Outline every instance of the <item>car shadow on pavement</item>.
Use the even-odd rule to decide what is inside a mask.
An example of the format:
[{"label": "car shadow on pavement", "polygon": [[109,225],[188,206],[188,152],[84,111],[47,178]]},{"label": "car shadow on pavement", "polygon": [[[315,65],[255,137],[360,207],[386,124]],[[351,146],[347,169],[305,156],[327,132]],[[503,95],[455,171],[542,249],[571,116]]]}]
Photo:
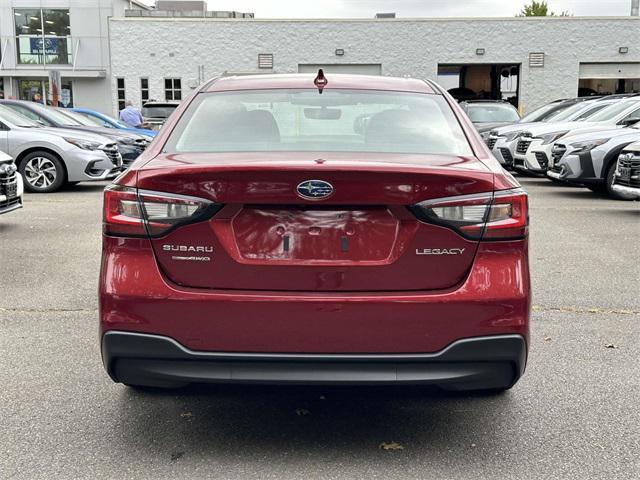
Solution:
[{"label": "car shadow on pavement", "polygon": [[72,193],[76,192],[80,193],[81,192],[102,191],[112,182],[84,182],[86,183],[81,183],[74,185],[67,185],[63,187],[63,191]]},{"label": "car shadow on pavement", "polygon": [[[591,200],[600,202],[602,200],[616,200],[609,197],[605,192],[594,192],[586,188],[582,187],[577,187],[570,189],[558,189],[554,191],[550,192],[550,194],[557,197],[561,197],[577,199]],[[622,204],[625,202],[621,201],[619,202]]]},{"label": "car shadow on pavement", "polygon": [[174,391],[144,391],[124,389],[121,396],[120,434],[125,448],[133,450],[147,449],[149,454],[173,461],[184,456],[218,458],[238,455],[258,458],[281,457],[288,452],[309,460],[326,461],[327,456],[365,459],[391,453],[405,456],[424,455],[426,450],[433,453],[428,456],[455,455],[462,460],[487,431],[499,435],[490,442],[509,444],[508,433],[498,433],[509,424],[504,414],[514,400],[510,392],[498,395],[458,393],[447,393],[420,387],[353,387],[200,386]]},{"label": "car shadow on pavement", "polygon": [[13,223],[4,219],[0,217],[0,235],[2,235],[10,232],[13,230],[20,228],[20,224],[18,223]]}]

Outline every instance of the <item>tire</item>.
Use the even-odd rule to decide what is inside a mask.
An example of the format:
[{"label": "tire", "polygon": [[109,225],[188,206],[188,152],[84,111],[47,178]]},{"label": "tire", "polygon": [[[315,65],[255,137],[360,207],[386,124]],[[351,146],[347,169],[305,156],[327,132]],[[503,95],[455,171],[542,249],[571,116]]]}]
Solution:
[{"label": "tire", "polygon": [[615,162],[611,162],[608,168],[605,178],[605,182],[604,189],[609,196],[614,199],[619,200],[628,201],[635,200],[637,196],[630,194],[621,194],[613,190],[613,184],[615,173],[616,168],[615,167],[617,163]]},{"label": "tire", "polygon": [[19,171],[23,178],[25,190],[34,193],[49,193],[59,190],[66,183],[66,172],[63,164],[58,157],[53,154],[46,151],[35,151],[26,155],[20,162],[19,167]]}]

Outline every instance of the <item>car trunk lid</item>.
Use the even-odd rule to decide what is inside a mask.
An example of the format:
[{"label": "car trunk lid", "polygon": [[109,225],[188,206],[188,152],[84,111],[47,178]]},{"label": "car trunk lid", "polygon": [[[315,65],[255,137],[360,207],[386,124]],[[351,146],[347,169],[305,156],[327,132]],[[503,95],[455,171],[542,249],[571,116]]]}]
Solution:
[{"label": "car trunk lid", "polygon": [[[185,287],[216,289],[300,291],[397,291],[447,289],[462,281],[471,267],[478,242],[465,238],[449,228],[420,221],[406,208],[424,200],[493,191],[493,174],[478,160],[468,157],[380,154],[317,155],[313,154],[253,154],[189,154],[160,156],[143,167],[138,174],[138,189],[199,197],[224,205],[211,219],[179,227],[152,242],[159,267],[170,280]],[[299,187],[310,181],[325,182],[333,190],[324,199],[307,199]]]}]

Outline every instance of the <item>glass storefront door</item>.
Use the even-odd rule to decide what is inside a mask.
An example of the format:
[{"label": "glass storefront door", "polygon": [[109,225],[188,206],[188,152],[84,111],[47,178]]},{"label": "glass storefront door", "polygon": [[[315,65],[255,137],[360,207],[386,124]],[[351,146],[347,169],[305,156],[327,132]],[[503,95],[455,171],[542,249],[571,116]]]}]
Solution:
[{"label": "glass storefront door", "polygon": [[[41,102],[47,104],[51,104],[51,100],[49,97],[49,81],[45,79],[17,79],[19,100],[37,101],[36,95],[40,95]],[[73,96],[72,81],[67,79],[62,79],[61,86],[61,90],[59,98],[59,106],[66,107],[73,107]]]},{"label": "glass storefront door", "polygon": [[40,95],[41,99],[41,102],[44,102],[46,89],[44,80],[28,79],[17,79],[18,85],[19,100],[36,101],[36,95]]}]

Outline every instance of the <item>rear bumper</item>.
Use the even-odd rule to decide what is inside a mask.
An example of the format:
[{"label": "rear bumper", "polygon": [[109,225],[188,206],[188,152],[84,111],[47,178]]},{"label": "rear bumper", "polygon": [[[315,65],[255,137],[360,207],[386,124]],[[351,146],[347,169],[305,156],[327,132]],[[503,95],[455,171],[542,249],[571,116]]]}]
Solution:
[{"label": "rear bumper", "polygon": [[459,339],[515,334],[528,338],[530,301],[530,288],[526,240],[480,244],[472,268],[462,283],[448,290],[432,291],[359,292],[251,291],[196,289],[172,284],[159,269],[148,239],[125,239],[105,236],[100,281],[100,332],[120,331],[155,335],[172,338],[191,351],[306,354],[401,354],[438,352]]},{"label": "rear bumper", "polygon": [[427,354],[280,354],[203,352],[190,350],[173,339],[163,336],[110,330],[102,337],[102,356],[105,368],[114,381],[128,384],[159,387],[195,383],[266,383],[289,384],[418,384],[431,385],[450,390],[499,389],[512,387],[524,373],[527,355],[526,341],[522,335],[500,335],[457,340],[439,352]]}]

